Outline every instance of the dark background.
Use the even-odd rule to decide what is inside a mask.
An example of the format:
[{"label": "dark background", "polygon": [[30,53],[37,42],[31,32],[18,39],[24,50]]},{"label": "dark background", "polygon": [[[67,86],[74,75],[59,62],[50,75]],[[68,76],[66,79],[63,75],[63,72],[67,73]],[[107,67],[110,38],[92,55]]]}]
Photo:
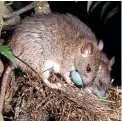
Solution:
[{"label": "dark background", "polygon": [[[76,16],[90,27],[95,34],[98,39],[99,40],[103,40],[104,44],[104,48],[103,50],[108,56],[110,60],[114,55],[115,57],[115,63],[113,66],[112,72],[111,74],[112,76],[115,80],[113,84],[114,85],[120,85],[121,83],[121,45],[121,2],[119,1],[116,2],[114,1],[111,2],[113,6],[115,5],[119,6],[120,9],[118,13],[114,15],[111,19],[108,20],[106,24],[104,24],[104,22],[100,17],[100,12],[105,2],[101,2],[103,3],[101,4],[89,15],[87,13],[87,1],[77,1],[79,2],[71,1],[50,1],[49,4],[52,12],[66,13],[70,13]],[[20,9],[21,8],[26,5],[30,3],[29,1],[25,1],[23,2],[19,1],[15,1],[12,6],[14,10]],[[30,10],[30,11],[23,14],[22,13],[22,17],[28,15],[30,15],[29,12],[33,12],[35,10]],[[109,8],[108,11],[109,13]]]}]

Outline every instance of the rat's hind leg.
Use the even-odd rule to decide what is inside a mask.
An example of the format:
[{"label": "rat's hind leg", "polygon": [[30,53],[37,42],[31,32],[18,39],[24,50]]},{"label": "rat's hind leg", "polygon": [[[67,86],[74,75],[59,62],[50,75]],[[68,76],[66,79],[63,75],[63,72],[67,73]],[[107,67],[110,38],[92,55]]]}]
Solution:
[{"label": "rat's hind leg", "polygon": [[42,75],[42,79],[47,86],[54,89],[58,89],[62,86],[61,85],[60,83],[54,84],[50,83],[48,79],[50,75],[50,70],[45,71]]}]

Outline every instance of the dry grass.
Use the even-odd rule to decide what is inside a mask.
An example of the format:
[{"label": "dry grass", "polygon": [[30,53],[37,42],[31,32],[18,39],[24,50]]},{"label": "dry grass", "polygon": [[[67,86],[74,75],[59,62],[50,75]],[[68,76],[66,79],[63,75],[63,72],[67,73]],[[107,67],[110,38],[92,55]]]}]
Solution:
[{"label": "dry grass", "polygon": [[112,87],[109,92],[110,92],[110,95],[109,100],[101,100],[90,94],[82,89],[82,90],[75,87],[69,87],[71,86],[65,84],[65,82],[61,79],[55,76],[50,77],[51,82],[60,81],[64,87],[63,91],[50,89],[50,88],[45,85],[40,79],[36,77],[32,77],[30,73],[25,75],[20,77],[17,77],[11,76],[10,82],[7,90],[4,108],[4,115],[5,119],[13,120],[18,121],[105,121],[110,119],[113,121],[115,120],[113,119],[120,120],[120,112],[121,110],[120,105],[121,107],[120,94],[121,94],[120,89],[116,90],[118,89]]}]

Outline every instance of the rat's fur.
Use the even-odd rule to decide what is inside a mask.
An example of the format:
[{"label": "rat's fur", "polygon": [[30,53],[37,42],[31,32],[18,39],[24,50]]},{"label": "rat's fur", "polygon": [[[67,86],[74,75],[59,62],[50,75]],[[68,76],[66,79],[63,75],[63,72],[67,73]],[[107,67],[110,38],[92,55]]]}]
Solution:
[{"label": "rat's fur", "polygon": [[97,75],[91,87],[93,93],[96,94],[96,91],[99,92],[100,96],[101,96],[105,97],[108,90],[111,84],[112,79],[111,78],[110,72],[111,72],[112,65],[113,65],[115,60],[114,57],[110,60],[108,60],[107,56],[104,54],[102,54],[102,60],[100,62],[99,68],[97,74]]},{"label": "rat's fur", "polygon": [[[48,82],[49,73],[50,71],[49,70],[41,74],[41,72],[45,71],[45,70],[54,66],[54,70],[58,73],[60,73],[64,76],[66,80],[69,80],[68,75],[70,71],[72,65],[75,65],[75,69],[76,68],[83,79],[84,84],[87,85],[91,84],[95,78],[97,73],[101,58],[101,53],[102,47],[100,42],[99,45],[95,37],[95,36],[88,27],[77,18],[72,15],[68,14],[58,14],[48,13],[50,14],[46,14],[34,15],[33,17],[29,17],[24,20],[20,25],[18,25],[12,38],[9,44],[8,44],[14,54],[21,59],[30,65],[42,78],[47,84]],[[28,69],[25,65],[18,61],[17,61],[19,66],[25,71],[29,71],[31,69]],[[88,68],[90,68],[90,72],[87,72]],[[50,63],[48,67],[47,63]]]}]

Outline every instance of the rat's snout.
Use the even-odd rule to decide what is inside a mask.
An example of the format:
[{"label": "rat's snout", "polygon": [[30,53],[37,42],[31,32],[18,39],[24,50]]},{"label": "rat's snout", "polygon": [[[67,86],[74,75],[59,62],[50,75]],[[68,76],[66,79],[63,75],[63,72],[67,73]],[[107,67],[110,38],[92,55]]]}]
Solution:
[{"label": "rat's snout", "polygon": [[101,90],[100,89],[99,94],[101,97],[105,97],[107,92],[105,90]]},{"label": "rat's snout", "polygon": [[97,90],[96,92],[96,96],[102,99],[107,99],[109,95],[107,91],[102,89],[103,90]]},{"label": "rat's snout", "polygon": [[107,99],[108,97],[108,91],[104,88],[100,87],[100,84],[99,86],[95,84],[94,83],[91,87],[92,93],[96,95],[98,98],[103,99]]}]

